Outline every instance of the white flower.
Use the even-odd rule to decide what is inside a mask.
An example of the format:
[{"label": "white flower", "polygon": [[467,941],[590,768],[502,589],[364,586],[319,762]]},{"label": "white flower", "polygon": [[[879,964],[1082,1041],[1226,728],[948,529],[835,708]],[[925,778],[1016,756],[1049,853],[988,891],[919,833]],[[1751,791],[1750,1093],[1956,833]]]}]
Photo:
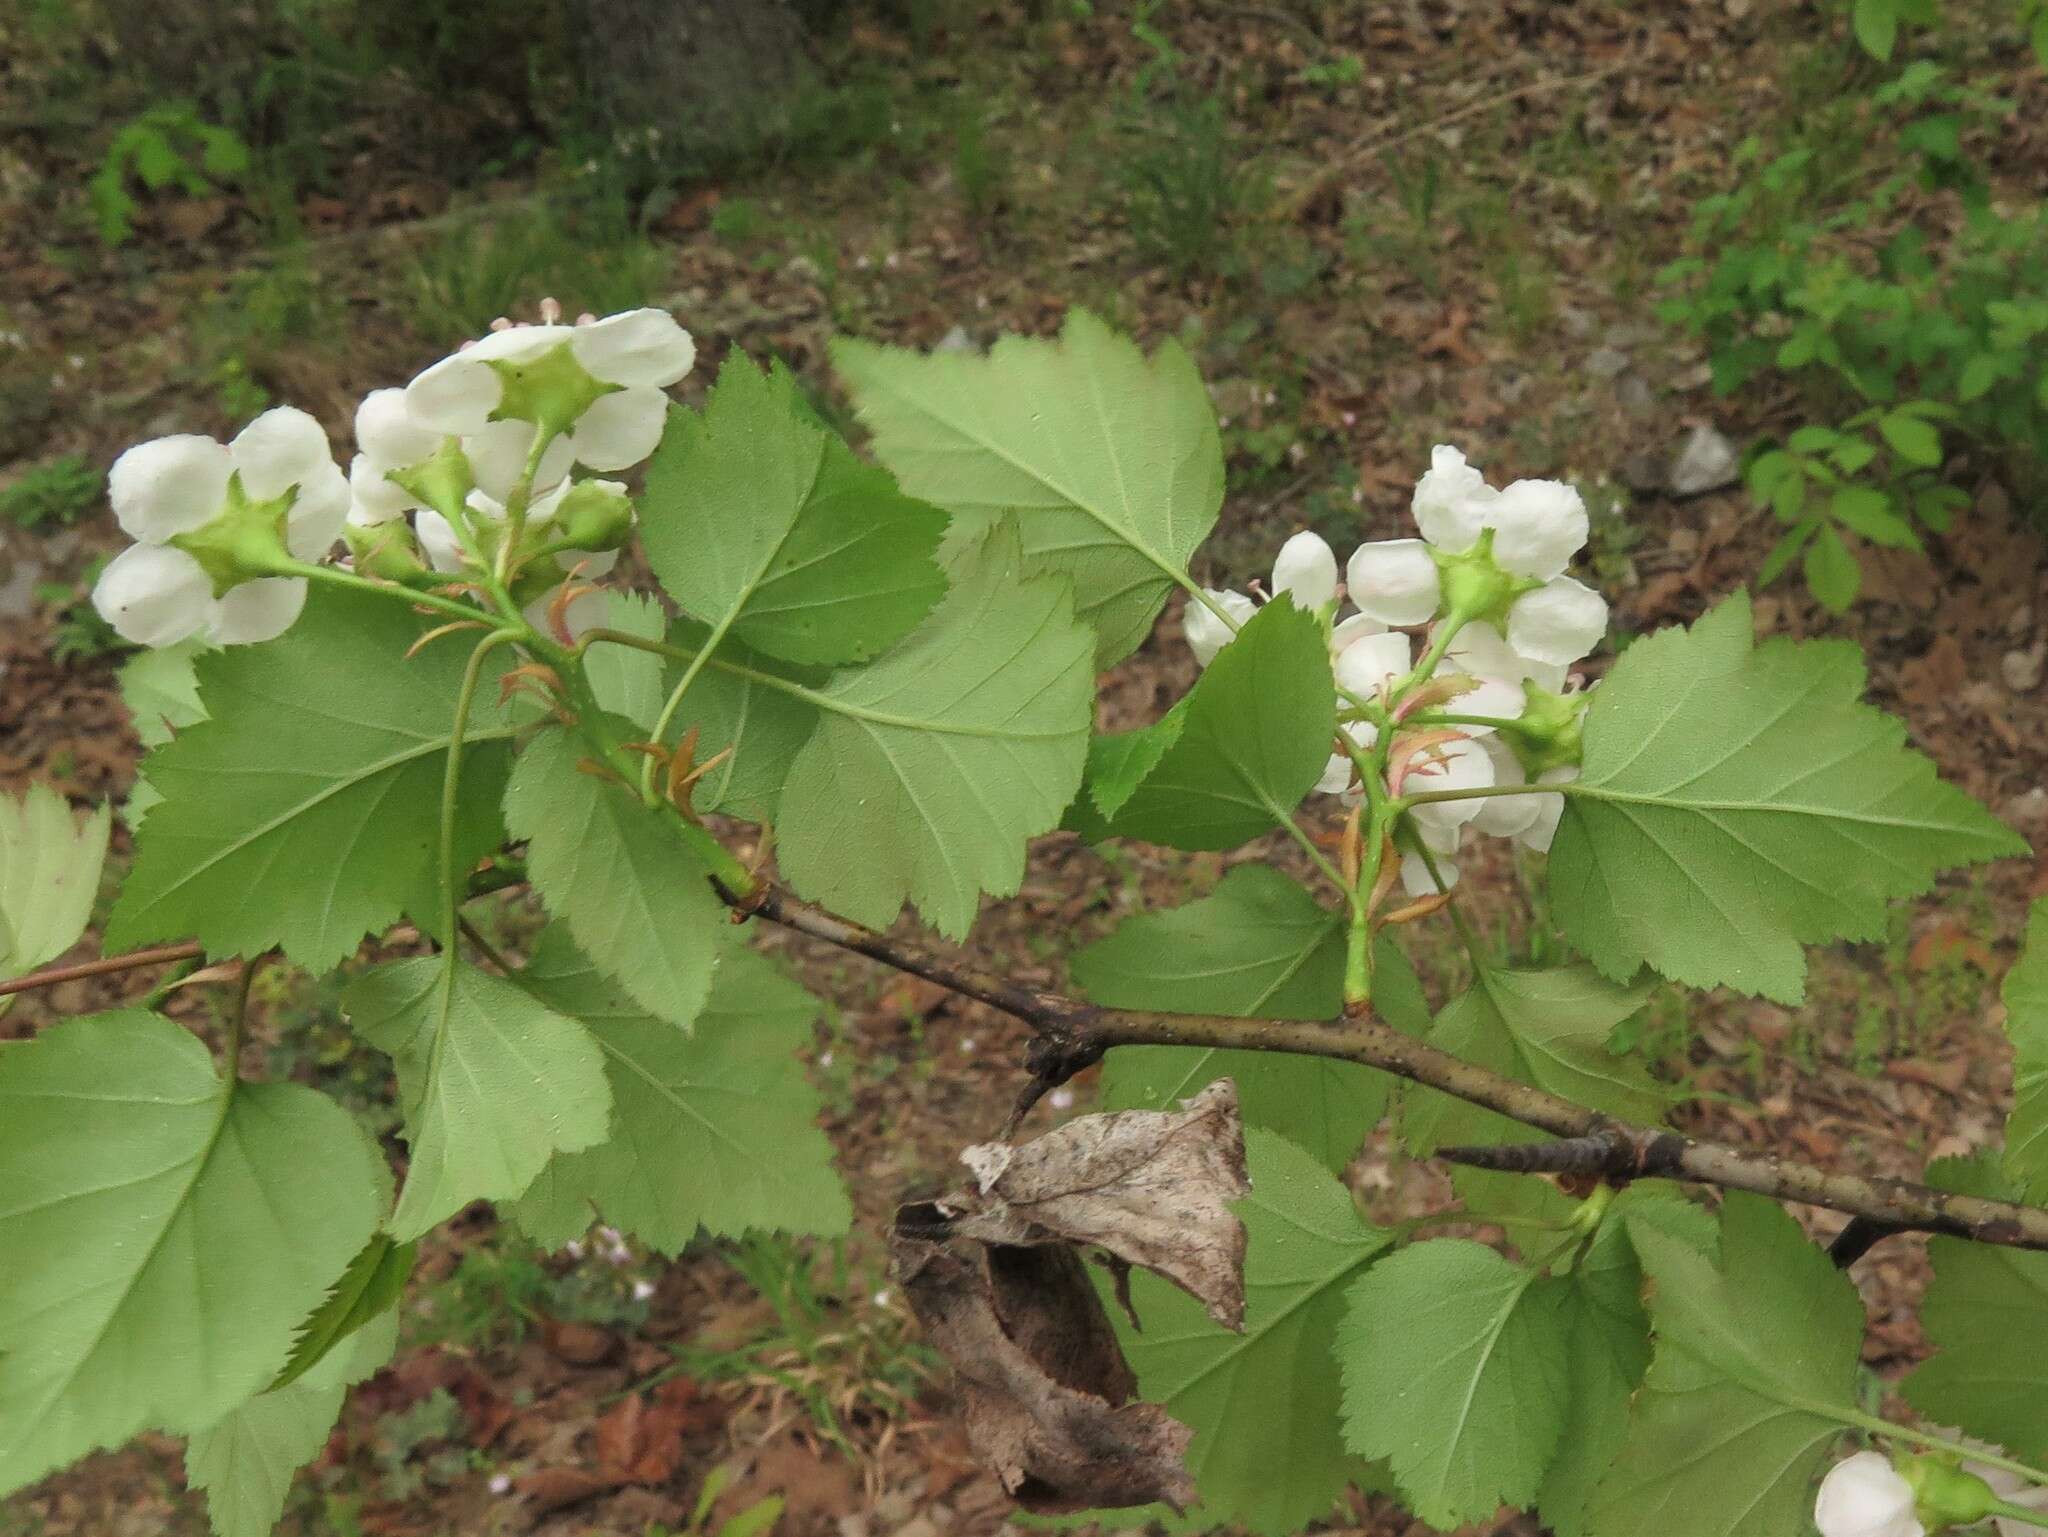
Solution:
[{"label": "white flower", "polygon": [[1418,481],[1410,508],[1420,531],[1430,544],[1454,553],[1470,549],[1487,523],[1487,511],[1500,494],[1488,485],[1480,472],[1468,465],[1461,451],[1448,445],[1434,446],[1430,470]]},{"label": "white flower", "polygon": [[211,580],[193,555],[166,545],[136,544],[118,554],[104,569],[93,591],[94,607],[124,640],[153,648],[171,646],[210,627],[217,609]]},{"label": "white flower", "polygon": [[495,1473],[488,1479],[487,1486],[490,1493],[494,1495],[502,1495],[508,1492],[512,1486],[512,1480],[510,1476],[504,1473]]},{"label": "white flower", "polygon": [[1428,849],[1436,864],[1436,876],[1432,876],[1428,863],[1419,852],[1412,849],[1403,851],[1400,872],[1403,889],[1409,897],[1416,899],[1435,894],[1439,889],[1437,877],[1441,877],[1442,889],[1447,891],[1456,885],[1459,878],[1459,868],[1451,859],[1458,851],[1462,832],[1461,828],[1435,829],[1418,825],[1415,830],[1421,843]]},{"label": "white flower", "polygon": [[1328,543],[1312,532],[1303,531],[1295,534],[1284,543],[1276,558],[1272,573],[1272,594],[1288,593],[1298,608],[1311,611],[1319,610],[1335,600],[1338,576],[1336,559]]},{"label": "white flower", "polygon": [[[1185,606],[1182,622],[1183,634],[1201,667],[1206,667],[1223,647],[1235,638],[1236,630],[1215,613],[1207,603],[1192,599]],[[1256,611],[1256,605],[1250,597],[1232,590],[1205,589],[1203,594],[1241,627]]]},{"label": "white flower", "polygon": [[121,529],[138,542],[160,544],[180,533],[191,532],[213,521],[223,508],[234,466],[228,449],[209,437],[182,433],[134,445],[117,458],[109,473],[109,498]]},{"label": "white flower", "polygon": [[414,529],[420,546],[434,570],[450,573],[460,571],[465,563],[466,554],[461,540],[447,520],[440,514],[431,510],[420,510],[414,520]]},{"label": "white flower", "polygon": [[[1526,800],[1536,805],[1536,810],[1528,827],[1516,834],[1518,841],[1534,852],[1548,853],[1561,819],[1565,798],[1562,794],[1535,794],[1499,799]],[[1536,783],[1545,785],[1569,783],[1580,777],[1581,769],[1574,765],[1566,765],[1544,771],[1537,776]]]},{"label": "white flower", "polygon": [[[1474,717],[1492,721],[1509,722],[1520,718],[1527,706],[1527,698],[1520,685],[1505,678],[1467,674],[1464,669],[1448,662],[1439,664],[1437,676],[1469,676],[1473,685],[1447,701],[1441,708],[1460,717]],[[1476,724],[1471,720],[1461,720],[1459,729],[1467,735],[1477,737],[1489,736],[1498,729],[1494,724]]]},{"label": "white flower", "polygon": [[1350,616],[1332,626],[1330,638],[1330,655],[1334,666],[1335,659],[1350,645],[1357,640],[1367,636],[1384,633],[1388,627],[1385,623],[1361,612]]},{"label": "white flower", "polygon": [[1340,691],[1361,699],[1373,698],[1389,685],[1407,674],[1412,666],[1412,643],[1407,635],[1397,632],[1383,632],[1356,638],[1334,661],[1334,677]]},{"label": "white flower", "polygon": [[[1484,796],[1478,803],[1479,807],[1470,824],[1477,832],[1492,836],[1513,837],[1528,831],[1551,800],[1557,802],[1557,812],[1561,814],[1562,796],[1531,795]],[[1494,782],[1498,787],[1526,784],[1526,775],[1519,760],[1495,735],[1489,733],[1480,740],[1493,764]],[[1553,832],[1557,819],[1554,815],[1550,821]]]},{"label": "white flower", "polygon": [[627,388],[603,396],[586,408],[569,437],[575,461],[598,471],[616,471],[627,469],[649,457],[658,445],[666,425],[669,400],[659,387]]},{"label": "white flower", "polygon": [[1561,691],[1566,675],[1565,665],[1533,660],[1510,645],[1496,627],[1476,622],[1462,626],[1447,649],[1443,670],[1516,683],[1531,679],[1548,692]]},{"label": "white flower", "polygon": [[410,493],[388,478],[386,470],[364,453],[359,453],[351,462],[349,473],[351,500],[347,521],[357,526],[375,526],[403,517],[408,510],[420,505]]},{"label": "white flower", "polygon": [[[470,464],[476,487],[501,503],[508,498],[523,474],[538,430],[532,423],[510,419],[493,422],[461,440],[462,449]],[[567,476],[576,458],[573,442],[566,437],[554,439],[543,453],[532,485],[536,494],[553,488]]]},{"label": "white flower", "polygon": [[1586,543],[1589,527],[1584,501],[1573,485],[1553,480],[1519,480],[1507,486],[1485,509],[1485,522],[1495,530],[1492,548],[1495,561],[1502,569],[1531,580],[1546,581],[1563,573],[1571,557]]},{"label": "white flower", "polygon": [[1439,572],[1428,544],[1421,540],[1404,539],[1366,543],[1354,551],[1347,565],[1347,594],[1365,615],[1388,624],[1406,625],[1423,623],[1434,615],[1441,597]]},{"label": "white flower", "polygon": [[[576,361],[596,381],[621,387],[616,393],[651,392],[654,403],[666,412],[660,391],[685,376],[694,364],[694,341],[665,310],[639,308],[584,325],[505,326],[424,370],[405,388],[406,405],[415,420],[443,433],[467,435],[482,431],[502,403],[504,382],[493,363],[531,363],[565,342]],[[623,468],[625,464],[605,465],[586,458],[596,468]],[[645,412],[647,395],[638,409]]]},{"label": "white flower", "polygon": [[1913,1488],[1882,1454],[1864,1450],[1832,1467],[1822,1483],[1815,1502],[1814,1521],[1823,1537],[1925,1537],[1925,1529],[1916,1514]]},{"label": "white flower", "polygon": [[211,640],[220,645],[251,644],[273,639],[290,628],[304,608],[308,583],[302,578],[257,578],[237,584],[220,597],[208,634]]},{"label": "white flower", "polygon": [[1609,608],[1601,595],[1571,577],[1557,576],[1547,581],[1544,586],[1515,600],[1509,610],[1507,639],[1513,650],[1534,661],[1562,666],[1582,658],[1592,649],[1606,629]]},{"label": "white flower", "polygon": [[[1492,787],[1495,781],[1493,760],[1479,741],[1459,735],[1419,752],[1403,778],[1403,792],[1467,791]],[[1426,802],[1411,807],[1411,814],[1420,829],[1439,833],[1451,831],[1473,820],[1488,797]]]},{"label": "white flower", "polygon": [[[1328,794],[1342,794],[1354,784],[1356,764],[1348,752],[1334,752],[1327,761],[1326,768],[1314,787],[1317,792]],[[1338,729],[1362,751],[1371,749],[1377,739],[1377,728],[1371,721],[1341,722]]]},{"label": "white flower", "polygon": [[371,391],[359,404],[353,421],[358,452],[381,470],[404,468],[426,461],[440,448],[444,435],[417,420],[407,407],[405,389],[390,387]]},{"label": "white flower", "polygon": [[631,1294],[634,1300],[643,1302],[652,1298],[655,1294],[657,1289],[654,1282],[644,1279],[638,1279],[631,1284]]}]

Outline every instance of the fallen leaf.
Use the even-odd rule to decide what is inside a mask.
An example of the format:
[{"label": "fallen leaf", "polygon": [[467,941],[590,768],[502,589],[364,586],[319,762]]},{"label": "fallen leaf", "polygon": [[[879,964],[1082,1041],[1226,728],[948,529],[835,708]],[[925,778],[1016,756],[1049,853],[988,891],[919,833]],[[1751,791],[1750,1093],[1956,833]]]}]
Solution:
[{"label": "fallen leaf", "polygon": [[542,1339],[548,1350],[558,1358],[572,1365],[587,1366],[599,1364],[611,1356],[616,1348],[617,1340],[609,1331],[595,1326],[573,1321],[561,1321],[543,1317],[541,1325]]},{"label": "fallen leaf", "polygon": [[539,1469],[521,1476],[513,1484],[514,1489],[529,1500],[536,1513],[543,1514],[592,1497],[616,1487],[614,1481],[590,1470],[574,1467],[555,1467]]}]

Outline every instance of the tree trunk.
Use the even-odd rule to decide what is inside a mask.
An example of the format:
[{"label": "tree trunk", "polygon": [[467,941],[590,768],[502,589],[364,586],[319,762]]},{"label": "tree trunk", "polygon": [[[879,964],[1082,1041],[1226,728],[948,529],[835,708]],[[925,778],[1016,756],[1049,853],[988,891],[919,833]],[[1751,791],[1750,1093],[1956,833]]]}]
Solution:
[{"label": "tree trunk", "polygon": [[788,123],[788,103],[808,70],[803,27],[793,0],[577,0],[582,71],[586,92],[624,150],[668,163],[708,163],[773,139]]}]

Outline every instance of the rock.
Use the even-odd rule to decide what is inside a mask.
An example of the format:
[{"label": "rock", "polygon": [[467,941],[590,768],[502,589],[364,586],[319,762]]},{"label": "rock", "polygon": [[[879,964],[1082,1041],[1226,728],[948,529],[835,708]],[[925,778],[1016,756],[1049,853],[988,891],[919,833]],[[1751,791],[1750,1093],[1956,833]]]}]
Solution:
[{"label": "rock", "polygon": [[1617,402],[1632,414],[1647,415],[1655,408],[1655,401],[1649,386],[1638,374],[1628,374],[1618,380],[1615,391]]},{"label": "rock", "polygon": [[1601,346],[1589,354],[1585,365],[1588,372],[1600,379],[1611,380],[1623,373],[1630,366],[1630,359],[1627,353],[1613,346]]},{"label": "rock", "polygon": [[1730,440],[1716,429],[1704,424],[1693,429],[1672,461],[1667,478],[1668,489],[1677,496],[1693,496],[1724,487],[1737,481],[1740,473],[1739,455]]},{"label": "rock", "polygon": [[2041,683],[2044,667],[2044,660],[2048,660],[2048,642],[2038,642],[2027,650],[2009,650],[2001,658],[2000,667],[2002,676],[2008,688],[2017,693],[2031,692]]},{"label": "rock", "polygon": [[978,350],[972,338],[963,326],[956,324],[946,333],[933,350],[938,353],[971,353]]},{"label": "rock", "polygon": [[2037,829],[2048,824],[2048,787],[2036,785],[2010,800],[2003,809],[2004,820],[2021,829]]}]

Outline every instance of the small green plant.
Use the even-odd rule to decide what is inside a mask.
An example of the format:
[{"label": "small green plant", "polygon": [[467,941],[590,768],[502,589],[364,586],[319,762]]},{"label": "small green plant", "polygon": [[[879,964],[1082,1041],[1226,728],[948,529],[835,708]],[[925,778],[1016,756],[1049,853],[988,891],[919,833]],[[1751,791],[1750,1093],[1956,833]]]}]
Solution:
[{"label": "small green plant", "polygon": [[759,1537],[772,1531],[781,1517],[785,1502],[781,1496],[766,1496],[714,1526],[710,1523],[713,1507],[731,1483],[734,1475],[730,1464],[718,1464],[707,1474],[689,1521],[684,1527],[672,1529],[654,1523],[646,1529],[645,1537]]},{"label": "small green plant", "polygon": [[1133,34],[1153,52],[1141,67],[1120,110],[1117,127],[1120,151],[1112,173],[1134,245],[1141,258],[1178,276],[1225,273],[1235,266],[1231,224],[1250,198],[1248,179],[1240,167],[1223,99],[1212,93],[1197,92],[1180,72],[1180,54],[1148,19],[1155,6],[1147,3],[1131,26]]},{"label": "small green plant", "polygon": [[[1902,30],[1908,27],[1930,28],[1941,25],[1939,0],[1849,0],[1851,30],[1859,47],[1874,60],[1890,61]],[[2048,0],[2017,0],[2015,7],[2019,27],[2028,37],[2034,56],[2048,69]]]},{"label": "small green plant", "polygon": [[177,101],[155,105],[128,121],[116,132],[87,188],[100,241],[113,248],[133,237],[133,220],[141,205],[130,188],[136,181],[151,194],[172,188],[187,197],[208,197],[216,191],[216,182],[235,182],[247,174],[252,163],[248,145],[230,129],[205,121],[191,102]]},{"label": "small green plant", "polygon": [[955,128],[953,172],[968,218],[984,230],[999,216],[1008,198],[1012,172],[1010,158],[1003,145],[991,140],[985,118],[980,111],[971,109],[962,112]]},{"label": "small green plant", "polygon": [[52,613],[51,654],[57,661],[68,664],[118,654],[131,648],[98,612],[89,595],[109,560],[102,556],[90,562],[74,582],[40,582],[34,590],[38,605]]},{"label": "small green plant", "polygon": [[85,515],[99,498],[101,476],[83,454],[68,454],[31,468],[19,481],[0,492],[0,520],[31,530],[52,526],[69,527]]}]

